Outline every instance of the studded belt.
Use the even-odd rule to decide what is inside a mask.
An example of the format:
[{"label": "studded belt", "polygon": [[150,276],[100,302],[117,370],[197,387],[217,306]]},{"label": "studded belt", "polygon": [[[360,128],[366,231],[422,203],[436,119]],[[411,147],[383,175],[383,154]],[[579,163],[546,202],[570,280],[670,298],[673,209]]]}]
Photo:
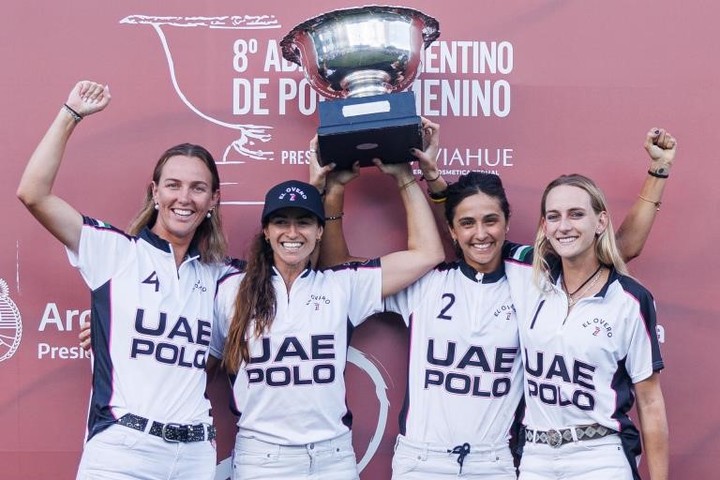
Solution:
[{"label": "studded belt", "polygon": [[[187,424],[169,423],[164,424],[153,420],[148,433],[161,438],[167,442],[174,443],[185,443],[202,441],[215,439],[216,435],[215,427],[211,425],[201,424],[191,425]],[[122,416],[116,423],[126,427],[145,432],[149,419],[129,413]]]},{"label": "studded belt", "polygon": [[[558,430],[552,429],[546,431],[542,431],[525,428],[525,438],[527,442],[535,443],[546,444],[554,448],[558,448],[563,445],[578,440],[587,440],[600,438],[617,433],[616,431],[598,424],[591,424],[593,425],[582,426]],[[573,429],[575,433],[573,436]]]}]

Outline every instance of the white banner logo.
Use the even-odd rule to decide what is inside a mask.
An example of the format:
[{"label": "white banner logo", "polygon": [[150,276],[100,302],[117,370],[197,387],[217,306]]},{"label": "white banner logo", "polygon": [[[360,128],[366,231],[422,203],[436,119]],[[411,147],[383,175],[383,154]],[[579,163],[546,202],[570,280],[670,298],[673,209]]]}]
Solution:
[{"label": "white banner logo", "polygon": [[22,326],[21,315],[16,305],[9,296],[9,289],[6,281],[0,278],[0,362],[12,357],[19,346],[22,335]]}]

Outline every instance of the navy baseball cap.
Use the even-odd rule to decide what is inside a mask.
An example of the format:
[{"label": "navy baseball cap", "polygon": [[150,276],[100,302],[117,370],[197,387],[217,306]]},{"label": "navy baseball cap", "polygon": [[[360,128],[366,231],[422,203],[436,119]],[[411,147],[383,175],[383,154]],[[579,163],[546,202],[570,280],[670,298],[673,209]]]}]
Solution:
[{"label": "navy baseball cap", "polygon": [[262,223],[266,224],[270,216],[279,210],[286,208],[298,208],[306,210],[318,218],[320,225],[325,225],[325,216],[323,204],[321,196],[318,190],[313,186],[307,183],[295,180],[289,180],[274,186],[266,194],[264,206],[262,214]]}]

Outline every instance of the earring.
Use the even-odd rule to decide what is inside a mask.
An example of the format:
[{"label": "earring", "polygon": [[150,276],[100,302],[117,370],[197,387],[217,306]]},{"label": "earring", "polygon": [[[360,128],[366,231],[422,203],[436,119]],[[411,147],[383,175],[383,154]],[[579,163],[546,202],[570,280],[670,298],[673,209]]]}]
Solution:
[{"label": "earring", "polygon": [[154,208],[156,211],[159,210],[159,205],[160,204],[156,203],[154,204]]},{"label": "earring", "polygon": [[213,209],[211,209],[207,212],[206,217],[206,218],[210,219],[211,217],[211,216]]}]

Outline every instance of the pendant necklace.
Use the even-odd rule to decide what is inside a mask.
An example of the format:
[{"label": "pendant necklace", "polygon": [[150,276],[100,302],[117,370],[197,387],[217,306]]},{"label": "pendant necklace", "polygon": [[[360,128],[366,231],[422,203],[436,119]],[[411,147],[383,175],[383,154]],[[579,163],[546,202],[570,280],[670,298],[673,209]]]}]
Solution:
[{"label": "pendant necklace", "polygon": [[568,301],[569,308],[574,306],[577,302],[577,300],[573,298],[582,288],[583,290],[578,294],[578,299],[582,298],[584,294],[592,288],[597,282],[600,276],[601,270],[603,267],[602,263],[575,291],[569,292],[565,283],[565,277],[562,278],[562,285],[564,290],[565,290]]}]

